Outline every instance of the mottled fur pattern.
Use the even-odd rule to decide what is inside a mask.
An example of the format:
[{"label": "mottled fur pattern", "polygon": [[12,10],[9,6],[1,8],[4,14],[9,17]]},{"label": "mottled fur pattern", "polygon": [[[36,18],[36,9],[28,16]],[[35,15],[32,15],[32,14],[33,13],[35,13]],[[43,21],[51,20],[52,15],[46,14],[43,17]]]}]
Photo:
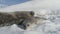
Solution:
[{"label": "mottled fur pattern", "polygon": [[29,11],[19,11],[21,12],[17,11],[16,12],[4,13],[0,12],[0,26],[7,26],[15,24],[18,24],[25,19],[29,17],[31,17],[35,14],[34,13],[33,11],[27,12]]}]

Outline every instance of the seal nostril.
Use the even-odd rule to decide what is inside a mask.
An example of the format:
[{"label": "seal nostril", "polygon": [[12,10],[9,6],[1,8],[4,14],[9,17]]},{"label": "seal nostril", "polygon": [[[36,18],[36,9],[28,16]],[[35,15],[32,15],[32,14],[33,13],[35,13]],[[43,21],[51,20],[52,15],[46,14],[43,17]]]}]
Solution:
[{"label": "seal nostril", "polygon": [[23,25],[24,31],[26,29],[26,25]]}]

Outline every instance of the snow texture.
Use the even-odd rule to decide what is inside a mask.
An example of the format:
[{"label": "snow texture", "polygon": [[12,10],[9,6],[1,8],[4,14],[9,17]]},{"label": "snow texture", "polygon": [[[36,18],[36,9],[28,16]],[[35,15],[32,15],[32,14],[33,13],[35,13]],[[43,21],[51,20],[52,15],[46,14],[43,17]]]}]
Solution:
[{"label": "snow texture", "polygon": [[17,27],[15,24],[9,27],[1,27],[0,30],[0,34],[60,34],[60,9],[59,11],[60,7],[59,8],[60,4],[60,0],[31,0],[31,1],[20,4],[15,5],[11,6],[1,9],[0,8],[1,13],[2,11],[5,12],[19,11],[23,10],[24,12],[24,10],[27,11],[27,10],[30,11],[34,11],[35,12],[35,16],[39,16],[40,17],[41,16],[47,19],[48,20],[44,20],[42,23],[44,22],[44,24],[40,25],[39,26],[34,28],[35,29],[29,30],[23,30]]}]

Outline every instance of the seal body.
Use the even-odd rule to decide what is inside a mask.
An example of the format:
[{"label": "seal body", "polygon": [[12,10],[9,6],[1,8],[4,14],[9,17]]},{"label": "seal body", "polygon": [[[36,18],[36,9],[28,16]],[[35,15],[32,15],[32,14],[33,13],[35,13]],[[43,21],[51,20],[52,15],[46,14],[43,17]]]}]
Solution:
[{"label": "seal body", "polygon": [[0,12],[0,26],[9,26],[15,24],[17,24],[22,23],[20,22],[27,18],[29,17],[33,17],[34,16],[34,12],[30,11],[16,11],[16,12],[4,13]]}]

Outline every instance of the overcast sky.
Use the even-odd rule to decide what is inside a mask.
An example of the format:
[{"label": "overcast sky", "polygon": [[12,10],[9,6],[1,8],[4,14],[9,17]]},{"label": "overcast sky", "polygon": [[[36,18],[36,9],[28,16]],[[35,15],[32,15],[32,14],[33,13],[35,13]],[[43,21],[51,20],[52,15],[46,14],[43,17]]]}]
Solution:
[{"label": "overcast sky", "polygon": [[13,5],[25,2],[30,1],[28,0],[0,0],[0,7],[8,6],[9,4],[9,6],[12,5]]}]

